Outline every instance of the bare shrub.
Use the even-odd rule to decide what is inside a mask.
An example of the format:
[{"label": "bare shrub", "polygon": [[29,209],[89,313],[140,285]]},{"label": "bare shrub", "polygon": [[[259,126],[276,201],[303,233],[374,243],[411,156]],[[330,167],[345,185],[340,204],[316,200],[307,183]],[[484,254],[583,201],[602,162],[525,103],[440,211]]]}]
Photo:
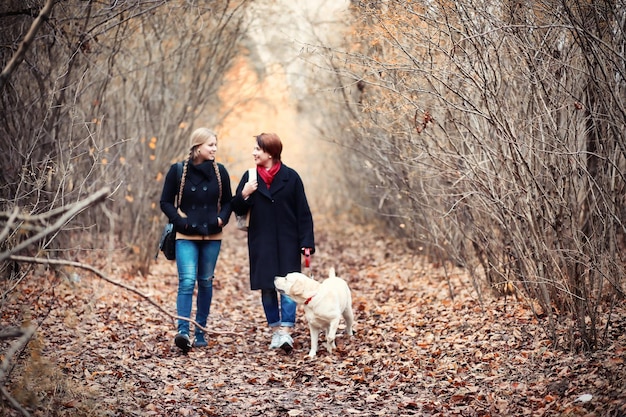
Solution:
[{"label": "bare shrub", "polygon": [[[1,156],[0,209],[8,211],[17,206],[29,213],[41,213],[76,200],[105,185],[113,190],[107,204],[77,219],[65,230],[91,230],[94,236],[108,235],[107,251],[125,248],[136,256],[138,269],[145,272],[156,249],[154,244],[162,218],[157,203],[162,185],[162,177],[171,162],[186,155],[188,135],[195,123],[217,123],[217,91],[222,77],[238,52],[237,44],[243,34],[243,15],[245,2],[212,2],[208,7],[185,1],[146,1],[102,3],[75,1],[57,3],[25,54],[22,63],[14,69],[0,93],[0,110],[5,116],[0,123]],[[9,2],[0,13],[3,43],[15,47],[0,51],[0,63],[9,62],[36,15],[38,2],[32,2],[32,8],[26,8],[18,2]],[[52,241],[42,242],[41,248],[58,251],[91,249],[74,244],[63,232]]]},{"label": "bare shrub", "polygon": [[[352,172],[367,170],[366,183],[371,211],[383,216],[388,227],[417,247],[466,267],[472,274],[479,297],[486,287],[498,294],[515,293],[540,306],[536,314],[546,318],[546,328],[555,343],[574,349],[597,348],[603,320],[610,318],[610,304],[604,302],[623,295],[624,263],[622,252],[625,157],[624,93],[623,10],[604,2],[570,7],[560,2],[539,2],[528,6],[513,2],[430,2],[423,6],[397,1],[376,3],[352,2],[357,25],[351,51],[334,51],[334,68],[346,92],[346,110],[354,119],[347,158],[352,161]],[[559,331],[562,323],[571,323],[566,332]]]}]

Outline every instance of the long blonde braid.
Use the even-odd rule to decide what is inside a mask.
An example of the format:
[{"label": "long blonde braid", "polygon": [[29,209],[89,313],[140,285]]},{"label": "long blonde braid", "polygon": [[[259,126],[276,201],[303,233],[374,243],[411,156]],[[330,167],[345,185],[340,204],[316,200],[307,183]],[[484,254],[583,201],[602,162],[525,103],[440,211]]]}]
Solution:
[{"label": "long blonde braid", "polygon": [[218,165],[216,161],[214,160],[213,159],[213,163],[216,174],[216,177],[218,182],[219,190],[219,194],[217,204],[217,208],[218,216],[221,209],[222,188],[222,183]]},{"label": "long blonde braid", "polygon": [[183,165],[183,169],[180,186],[179,187],[178,201],[177,206],[180,206],[182,198],[183,192],[188,166],[188,164],[192,157],[193,150],[190,150],[190,155],[188,159],[184,161]]}]

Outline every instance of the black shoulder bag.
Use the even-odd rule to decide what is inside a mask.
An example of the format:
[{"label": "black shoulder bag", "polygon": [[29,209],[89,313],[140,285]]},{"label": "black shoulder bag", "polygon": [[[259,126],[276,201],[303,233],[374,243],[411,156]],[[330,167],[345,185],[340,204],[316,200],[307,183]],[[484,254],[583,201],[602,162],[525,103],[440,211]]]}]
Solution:
[{"label": "black shoulder bag", "polygon": [[[155,256],[155,261],[158,257],[159,251],[163,253],[167,260],[176,260],[176,252],[175,248],[176,244],[176,234],[174,226],[172,223],[168,222],[164,228],[159,243],[159,249]],[[183,169],[184,171],[183,162],[177,162],[177,175],[179,186],[179,191],[175,203],[175,207],[178,208],[182,197],[182,191],[184,186]]]}]

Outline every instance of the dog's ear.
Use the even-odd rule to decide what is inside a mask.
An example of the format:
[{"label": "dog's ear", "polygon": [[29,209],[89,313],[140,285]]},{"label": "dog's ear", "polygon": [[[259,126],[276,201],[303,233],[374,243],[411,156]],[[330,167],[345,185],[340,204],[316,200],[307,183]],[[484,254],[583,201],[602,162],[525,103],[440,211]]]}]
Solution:
[{"label": "dog's ear", "polygon": [[294,279],[291,286],[290,291],[291,294],[295,296],[302,296],[306,287],[303,284],[302,280],[298,279]]}]

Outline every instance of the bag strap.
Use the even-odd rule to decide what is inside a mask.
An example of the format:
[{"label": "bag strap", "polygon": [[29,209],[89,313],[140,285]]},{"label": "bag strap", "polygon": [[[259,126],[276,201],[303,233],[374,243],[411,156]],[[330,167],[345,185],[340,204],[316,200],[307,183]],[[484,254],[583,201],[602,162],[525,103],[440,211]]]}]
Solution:
[{"label": "bag strap", "polygon": [[248,170],[248,174],[249,176],[248,181],[251,181],[256,180],[257,171],[255,166],[255,168],[251,168]]}]

